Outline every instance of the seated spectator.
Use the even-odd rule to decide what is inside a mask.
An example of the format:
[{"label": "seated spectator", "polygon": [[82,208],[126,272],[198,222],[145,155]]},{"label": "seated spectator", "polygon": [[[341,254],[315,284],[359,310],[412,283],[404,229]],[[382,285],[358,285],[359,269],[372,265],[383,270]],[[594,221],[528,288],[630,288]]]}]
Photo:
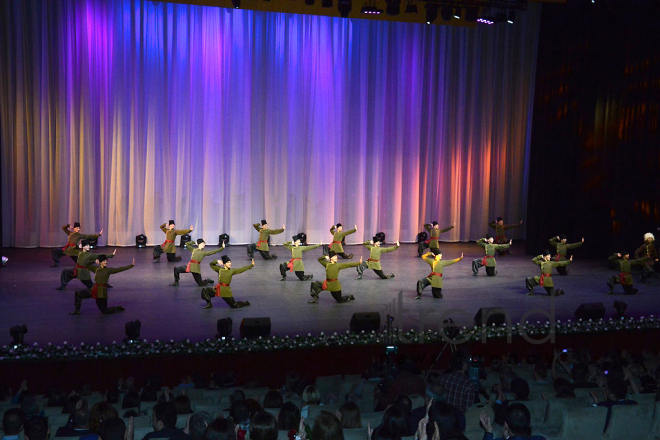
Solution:
[{"label": "seated spectator", "polygon": [[182,377],[182,381],[178,386],[177,384],[177,388],[195,388],[195,384],[190,375],[188,375],[183,378]]},{"label": "seated spectator", "polygon": [[558,364],[563,368],[567,375],[571,378],[573,387],[574,389],[579,388],[598,388],[598,385],[594,382],[588,380],[589,368],[587,364],[577,362],[573,364],[571,369],[561,358],[559,352],[555,349],[551,370],[553,379],[557,378],[556,364]]},{"label": "seated spectator", "polygon": [[323,411],[315,418],[310,438],[314,440],[344,440],[343,431],[341,427],[341,423],[335,415],[327,411]]},{"label": "seated spectator", "polygon": [[23,431],[25,423],[27,419],[24,411],[18,408],[10,408],[4,412],[2,423],[2,428],[4,435],[3,440],[18,440],[20,432]]},{"label": "seated spectator", "polygon": [[25,440],[48,440],[50,432],[47,418],[39,416],[37,416],[30,419],[26,422],[24,432],[24,436]]},{"label": "seated spectator", "polygon": [[549,383],[548,373],[548,369],[546,364],[539,362],[534,365],[533,378],[534,376],[534,382],[538,384],[545,384]]},{"label": "seated spectator", "polygon": [[[518,377],[511,382],[511,392],[513,395],[515,401],[528,401],[530,390],[527,381]],[[511,402],[511,401],[505,399],[504,393],[500,391],[498,398],[493,404],[493,409],[495,413],[494,422],[499,425],[503,425],[505,419],[506,409]]]},{"label": "seated spectator", "polygon": [[249,414],[249,418],[252,419],[253,416],[258,412],[264,411],[263,410],[263,408],[256,399],[246,399],[243,403],[247,406]]},{"label": "seated spectator", "polygon": [[511,366],[507,364],[502,366],[500,374],[500,383],[493,386],[493,392],[497,394],[501,391],[501,392],[506,393],[511,392],[511,385],[514,379],[518,378],[518,376],[513,370]]},{"label": "seated spectator", "polygon": [[[427,375],[427,387],[425,397],[425,405],[412,410],[409,417],[409,433],[414,433],[417,431],[420,420],[426,417],[427,407],[431,401],[446,401],[446,394],[444,388],[440,382],[442,375],[436,372],[432,372]],[[466,422],[464,414],[454,406],[452,405],[455,411],[462,431],[465,431]]]},{"label": "seated spectator", "polygon": [[83,407],[88,408],[87,400],[82,399],[81,395],[73,394],[67,398],[67,401],[63,407],[62,414],[68,414],[72,415],[77,409]]},{"label": "seated spectator", "polygon": [[190,436],[186,434],[182,431],[176,428],[177,416],[175,405],[171,402],[163,402],[157,404],[153,407],[152,424],[154,431],[145,435],[142,440],[162,438],[169,438],[173,440],[190,440]]},{"label": "seated spectator", "polygon": [[120,394],[118,390],[117,389],[113,389],[106,392],[105,399],[105,401],[111,404],[118,404],[120,399]]},{"label": "seated spectator", "polygon": [[278,415],[278,430],[284,430],[289,431],[293,429],[296,430],[298,429],[300,424],[301,415],[300,409],[292,402],[285,402],[282,407]]},{"label": "seated spectator", "polygon": [[321,400],[321,396],[319,392],[314,385],[308,385],[303,391],[302,397],[303,405],[301,409],[301,418],[308,418],[309,406],[316,406],[320,404]]},{"label": "seated spectator", "polygon": [[385,410],[381,423],[378,427],[380,430],[379,435],[383,437],[394,438],[399,438],[408,436],[409,432],[409,420],[398,406],[391,406]]},{"label": "seated spectator", "polygon": [[67,397],[64,392],[60,387],[51,387],[48,393],[48,399],[46,407],[64,407],[67,401]]},{"label": "seated spectator", "polygon": [[188,427],[188,435],[194,440],[202,440],[207,429],[213,420],[212,415],[205,411],[201,411],[193,414],[190,418],[187,425]]},{"label": "seated spectator", "polygon": [[118,412],[112,405],[106,402],[97,402],[92,408],[89,417],[89,425],[90,433],[81,437],[81,440],[98,440],[98,431],[102,422],[111,418],[118,418]]},{"label": "seated spectator", "polygon": [[572,386],[568,380],[563,378],[558,378],[554,381],[553,385],[555,397],[560,398],[575,398],[575,394]]},{"label": "seated spectator", "polygon": [[91,411],[87,408],[80,408],[75,410],[72,416],[72,422],[70,426],[59,427],[54,437],[78,437],[90,434],[90,419]]},{"label": "seated spectator", "polygon": [[362,428],[361,417],[360,409],[356,403],[352,402],[346,402],[337,410],[336,415],[341,422],[343,429],[349,429]]},{"label": "seated spectator", "polygon": [[246,397],[245,394],[242,390],[234,389],[236,390],[233,390],[229,397],[230,408],[226,408],[225,411],[229,411],[232,405],[233,406],[235,403],[244,402]]},{"label": "seated spectator", "polygon": [[139,413],[140,403],[140,396],[138,392],[134,390],[127,392],[124,396],[122,400],[122,409],[137,408]]},{"label": "seated spectator", "polygon": [[[512,403],[506,410],[505,421],[503,427],[503,431],[504,439],[517,440],[546,440],[543,436],[531,436],[531,416],[527,407],[521,403]],[[493,427],[486,413],[482,411],[480,419],[481,424],[484,431],[484,435],[483,440],[493,440]]]},{"label": "seated spectator", "polygon": [[183,394],[177,396],[173,399],[173,403],[175,407],[177,415],[185,414],[189,414],[193,413],[190,399],[187,395]]},{"label": "seated spectator", "polygon": [[236,435],[234,425],[227,419],[219,418],[214,420],[210,423],[203,436],[203,440],[236,440]]},{"label": "seated spectator", "polygon": [[128,434],[125,422],[119,418],[111,418],[103,421],[99,429],[98,435],[100,440],[127,440],[127,434]]},{"label": "seated spectator", "polygon": [[230,420],[236,425],[238,429],[236,433],[236,439],[243,440],[249,428],[250,420],[250,414],[249,409],[245,401],[234,402],[231,407],[229,411],[229,416]]},{"label": "seated spectator", "polygon": [[379,391],[379,387],[374,395],[378,398],[377,409],[383,410],[388,406],[400,395],[418,395],[423,396],[426,389],[426,385],[424,379],[420,376],[417,368],[414,362],[411,358],[406,358],[395,377],[390,381],[384,381],[384,391]]},{"label": "seated spectator", "polygon": [[140,395],[140,401],[143,402],[156,402],[158,399],[158,395],[156,390],[143,389]]},{"label": "seated spectator", "polygon": [[616,405],[635,405],[638,403],[633,400],[627,400],[627,385],[626,381],[619,379],[615,379],[613,380],[608,380],[605,391],[603,393],[604,399],[601,400],[594,392],[590,393],[594,401],[594,406],[601,406],[607,408],[607,412],[605,428],[605,431],[610,421],[612,407]]},{"label": "seated spectator", "polygon": [[26,416],[26,421],[34,417],[43,417],[43,411],[41,411],[39,405],[36,400],[34,396],[25,392],[21,393],[20,400],[20,409],[23,410]]},{"label": "seated spectator", "polygon": [[91,384],[83,383],[85,384],[81,384],[80,389],[80,396],[83,397],[90,396],[92,391],[91,388]]},{"label": "seated spectator", "polygon": [[263,408],[282,408],[283,402],[282,394],[279,392],[274,390],[270,390],[265,394]]},{"label": "seated spectator", "polygon": [[300,380],[299,376],[295,373],[289,373],[286,378],[284,386],[280,390],[283,397],[287,399],[297,399],[299,391],[300,384]]},{"label": "seated spectator", "polygon": [[466,410],[474,404],[477,398],[477,388],[475,384],[469,381],[466,374],[468,366],[467,358],[460,351],[453,354],[450,367],[439,379],[439,383],[444,389],[446,397],[446,402],[457,408],[460,412],[464,414]]},{"label": "seated spectator", "polygon": [[270,413],[262,411],[255,414],[251,421],[249,431],[249,436],[250,440],[277,440],[278,436],[278,423],[276,418]]},{"label": "seated spectator", "polygon": [[432,439],[434,435],[436,427],[439,429],[439,438],[443,440],[468,440],[462,433],[463,431],[460,426],[456,411],[452,406],[445,402],[433,402],[428,411],[427,438]]},{"label": "seated spectator", "polygon": [[409,420],[412,409],[412,401],[409,396],[403,395],[399,395],[394,401],[392,405],[398,407],[403,411],[405,415]]}]

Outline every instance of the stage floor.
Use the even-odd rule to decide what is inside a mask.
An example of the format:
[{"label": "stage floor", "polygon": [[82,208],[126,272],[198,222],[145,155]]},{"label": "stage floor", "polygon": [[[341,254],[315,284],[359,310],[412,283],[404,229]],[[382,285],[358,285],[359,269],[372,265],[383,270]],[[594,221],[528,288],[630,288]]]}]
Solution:
[{"label": "stage floor", "polygon": [[[236,300],[250,300],[252,306],[230,310],[220,298],[214,298],[214,309],[202,309],[205,303],[200,297],[200,289],[188,274],[182,275],[179,287],[171,287],[174,263],[168,263],[163,255],[159,264],[152,263],[152,248],[119,248],[110,266],[123,266],[136,259],[136,268],[110,277],[109,305],[123,305],[127,311],[112,315],[101,315],[93,300],[84,300],[80,316],[68,316],[74,308],[74,291],[83,287],[79,280],[73,280],[64,291],[57,291],[61,269],[74,267],[71,258],[62,258],[61,268],[51,268],[51,249],[3,249],[10,261],[0,272],[0,344],[11,342],[8,327],[26,323],[29,331],[25,338],[28,343],[87,343],[120,341],[124,336],[124,323],[138,318],[142,323],[141,337],[150,340],[201,340],[215,337],[217,319],[230,316],[234,321],[233,332],[238,338],[240,319],[247,317],[271,317],[272,334],[283,335],[347,331],[353,312],[380,312],[383,326],[386,313],[394,316],[394,325],[405,329],[438,328],[445,316],[450,316],[458,325],[473,326],[473,316],[482,307],[504,307],[515,324],[528,312],[538,310],[525,318],[531,322],[549,320],[540,310],[550,314],[554,303],[556,320],[574,319],[574,312],[581,303],[604,302],[607,317],[614,316],[613,300],[622,300],[628,305],[627,316],[643,316],[660,312],[660,282],[655,280],[648,284],[639,283],[639,271],[633,274],[639,295],[626,297],[618,285],[613,296],[607,296],[606,279],[616,272],[608,268],[607,260],[581,260],[578,249],[569,277],[554,276],[555,286],[564,289],[567,294],[557,298],[548,297],[542,287],[536,287],[534,296],[526,296],[525,277],[538,274],[539,270],[524,253],[524,243],[515,243],[512,255],[498,258],[498,276],[486,277],[483,267],[477,277],[472,276],[470,260],[483,256],[483,251],[473,243],[442,243],[441,248],[448,260],[466,253],[463,261],[445,269],[443,299],[433,299],[429,286],[420,301],[414,301],[416,281],[429,273],[429,266],[416,256],[416,244],[404,244],[398,251],[382,255],[384,272],[395,272],[396,278],[381,281],[372,271],[366,271],[363,280],[355,280],[355,269],[345,269],[339,274],[344,294],[353,294],[357,301],[343,304],[337,303],[324,291],[318,304],[308,304],[310,281],[301,282],[291,273],[284,282],[279,281],[279,264],[291,254],[281,246],[272,247],[278,260],[265,261],[256,253],[256,268],[234,277],[231,285]],[[321,254],[321,249],[305,252],[306,273],[313,273],[315,280],[324,280],[324,269],[316,260]],[[224,253],[231,257],[234,268],[247,264],[245,246],[230,246]],[[363,246],[346,246],[346,251],[355,253],[354,261],[369,255]],[[217,281],[217,276],[208,266],[211,256],[202,263],[202,275]],[[177,248],[185,264],[191,255],[186,249]],[[113,248],[100,248],[97,252],[111,252]]]}]

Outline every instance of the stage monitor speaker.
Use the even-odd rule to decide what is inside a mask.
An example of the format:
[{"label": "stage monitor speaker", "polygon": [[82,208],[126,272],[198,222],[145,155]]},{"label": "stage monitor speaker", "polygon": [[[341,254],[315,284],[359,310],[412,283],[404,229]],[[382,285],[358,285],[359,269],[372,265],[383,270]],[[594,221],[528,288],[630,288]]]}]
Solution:
[{"label": "stage monitor speaker", "polygon": [[380,316],[379,312],[370,312],[366,313],[353,313],[350,323],[350,327],[351,331],[355,333],[359,333],[362,331],[368,332],[373,330],[374,331],[380,331]]},{"label": "stage monitor speaker", "polygon": [[382,244],[386,244],[385,243],[386,236],[384,232],[379,232],[375,234],[375,237],[379,239]]},{"label": "stage monitor speaker", "polygon": [[191,236],[189,234],[185,234],[180,236],[180,247],[185,247],[185,243],[186,243],[192,240]]},{"label": "stage monitor speaker", "polygon": [[225,247],[229,245],[229,240],[230,238],[228,234],[224,233],[224,234],[219,235],[219,246],[222,246],[222,243],[225,243]]},{"label": "stage monitor speaker", "polygon": [[605,307],[603,303],[583,303],[576,309],[575,314],[576,319],[588,320],[590,319],[595,320],[599,319],[604,318],[605,314]]},{"label": "stage monitor speaker", "polygon": [[[506,318],[505,309],[498,307],[491,307],[489,308],[480,308],[474,317],[474,321],[477,326],[480,326],[484,324],[490,326],[494,324],[498,326],[503,324],[506,322]],[[483,321],[484,317],[486,317],[486,322]]]},{"label": "stage monitor speaker", "polygon": [[232,332],[232,326],[233,322],[231,318],[227,317],[228,318],[217,319],[217,330],[216,339],[227,337],[231,336]]},{"label": "stage monitor speaker", "polygon": [[256,338],[260,336],[264,337],[268,337],[270,335],[271,327],[271,322],[269,317],[264,317],[260,318],[245,318],[241,321],[240,328],[240,334],[241,338],[248,338],[246,339]]}]

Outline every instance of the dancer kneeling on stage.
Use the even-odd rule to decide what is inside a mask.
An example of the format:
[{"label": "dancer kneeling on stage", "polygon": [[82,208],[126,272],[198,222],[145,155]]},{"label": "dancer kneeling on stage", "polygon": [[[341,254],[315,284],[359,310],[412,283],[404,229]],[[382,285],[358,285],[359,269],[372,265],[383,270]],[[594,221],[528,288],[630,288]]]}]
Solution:
[{"label": "dancer kneeling on stage", "polygon": [[613,290],[615,285],[621,283],[625,294],[630,295],[638,294],[638,289],[633,287],[633,279],[631,273],[632,266],[643,266],[648,262],[649,258],[641,258],[633,260],[630,260],[630,256],[628,252],[623,251],[619,253],[616,253],[609,257],[610,261],[620,266],[620,272],[618,276],[613,276],[608,279],[607,284],[609,290],[608,294],[610,295],[614,294]]},{"label": "dancer kneeling on stage", "polygon": [[[66,269],[62,270],[60,281],[61,281],[61,285],[55,290],[64,290],[70,281],[75,278],[79,279],[89,290],[93,287],[90,272],[86,267],[91,265],[102,256],[107,259],[112,258],[116,253],[116,248],[112,254],[97,254],[89,252],[90,246],[88,240],[84,239],[78,243],[79,251],[76,264],[75,269]],[[108,287],[112,287],[110,284]]]},{"label": "dancer kneeling on stage", "polygon": [[122,306],[107,307],[107,294],[108,282],[110,275],[134,268],[135,258],[131,265],[115,268],[106,267],[108,263],[105,256],[101,255],[95,262],[100,266],[86,266],[87,269],[95,273],[95,284],[89,289],[79,290],[75,292],[75,310],[69,315],[80,315],[81,303],[83,299],[94,298],[99,309],[103,314],[110,314],[125,310]]},{"label": "dancer kneeling on stage", "polygon": [[495,255],[496,251],[507,249],[511,246],[512,240],[507,244],[493,244],[494,238],[487,233],[486,238],[478,239],[477,244],[485,249],[485,256],[481,259],[477,259],[473,260],[472,265],[473,275],[477,277],[479,268],[486,265],[486,272],[488,276],[497,276]]},{"label": "dancer kneeling on stage", "polygon": [[207,303],[203,308],[208,309],[213,308],[211,298],[215,296],[220,297],[232,308],[239,308],[251,305],[248,301],[234,301],[233,294],[230,285],[233,275],[241,273],[253,268],[255,263],[253,258],[251,264],[235,269],[231,269],[231,261],[228,256],[223,255],[220,260],[210,262],[211,269],[218,273],[218,284],[213,288],[206,287],[202,289],[201,296]]},{"label": "dancer kneeling on stage", "polygon": [[261,220],[261,223],[256,223],[252,225],[259,233],[259,237],[258,242],[247,245],[248,258],[253,259],[255,250],[259,251],[263,259],[267,260],[276,259],[277,255],[269,253],[268,239],[270,235],[277,235],[285,231],[285,225],[280,229],[276,229],[272,230],[268,229],[268,225],[266,220]]},{"label": "dancer kneeling on stage", "polygon": [[[523,220],[521,219],[519,224],[504,225],[503,218],[498,216],[496,220],[489,223],[489,226],[496,230],[495,244],[506,244],[508,240],[505,232],[507,229],[516,228],[522,225]],[[497,249],[497,255],[504,255],[503,249],[507,249],[503,248],[501,249]],[[509,251],[505,253],[510,253]]]},{"label": "dancer kneeling on stage", "polygon": [[176,247],[174,241],[177,235],[182,235],[187,234],[193,231],[193,225],[190,226],[190,229],[186,229],[178,230],[174,229],[175,225],[174,220],[169,220],[168,225],[164,224],[160,225],[160,228],[166,236],[166,240],[160,245],[154,246],[153,253],[153,257],[156,263],[160,263],[160,258],[163,253],[166,253],[168,262],[173,262],[180,261],[181,257],[176,255]]},{"label": "dancer kneeling on stage", "polygon": [[417,288],[417,295],[414,299],[418,300],[422,297],[422,292],[427,286],[432,285],[432,294],[434,298],[442,298],[443,276],[444,267],[457,263],[463,259],[463,254],[458,258],[451,260],[442,260],[442,254],[440,250],[436,249],[425,254],[421,257],[431,266],[432,272],[426,277],[418,280],[416,290]]},{"label": "dancer kneeling on stage", "polygon": [[324,254],[328,255],[329,251],[335,252],[335,254],[344,259],[351,259],[353,256],[353,254],[346,254],[343,248],[342,241],[345,236],[355,233],[357,230],[357,225],[355,225],[355,228],[351,230],[343,231],[343,226],[340,222],[335,225],[331,225],[330,232],[333,236],[332,242],[328,245],[324,245]]},{"label": "dancer kneeling on stage", "polygon": [[[582,246],[584,242],[584,237],[580,242],[569,244],[567,243],[567,239],[565,235],[561,234],[560,236],[552,237],[549,241],[550,245],[556,248],[556,255],[553,260],[558,262],[562,261],[566,261],[567,251]],[[565,266],[557,266],[557,271],[559,275],[567,275],[570,273],[569,269]]]},{"label": "dancer kneeling on stage", "polygon": [[80,240],[84,239],[91,240],[99,238],[103,234],[103,229],[97,234],[80,234],[80,223],[76,222],[74,224],[73,230],[70,230],[70,223],[62,227],[63,231],[68,235],[67,244],[61,249],[56,249],[52,250],[52,257],[54,262],[51,267],[59,267],[60,258],[65,255],[71,257],[75,264],[79,250],[77,246]]},{"label": "dancer kneeling on stage", "polygon": [[552,271],[553,267],[557,268],[566,266],[572,262],[574,256],[571,256],[569,260],[559,261],[551,261],[551,256],[550,252],[546,250],[543,254],[532,259],[533,263],[541,267],[541,276],[527,277],[526,280],[526,286],[528,290],[527,295],[533,295],[533,287],[539,285],[545,288],[546,292],[551,296],[556,295],[563,295],[564,291],[560,289],[555,290],[552,278]]},{"label": "dancer kneeling on stage", "polygon": [[651,232],[644,234],[644,243],[639,248],[635,250],[634,255],[636,259],[645,258],[647,259],[643,265],[643,270],[641,278],[641,283],[646,283],[648,279],[654,277],[655,273],[654,267],[658,260],[658,253],[655,244],[655,239],[653,234]]},{"label": "dancer kneeling on stage", "polygon": [[433,221],[432,223],[428,224],[424,224],[424,227],[430,235],[429,239],[425,241],[421,241],[418,246],[418,254],[421,258],[425,249],[429,248],[433,251],[437,251],[439,247],[438,239],[440,234],[448,231],[454,228],[454,224],[446,228],[440,229],[437,221]]},{"label": "dancer kneeling on stage", "polygon": [[302,253],[309,250],[315,249],[323,245],[321,244],[305,246],[301,246],[301,234],[298,234],[292,237],[293,242],[285,242],[284,247],[292,252],[292,258],[287,262],[282,262],[280,265],[280,270],[281,276],[280,281],[285,281],[288,270],[294,272],[300,281],[304,281],[312,279],[314,275],[305,275],[304,270],[304,265],[302,259]]},{"label": "dancer kneeling on stage", "polygon": [[330,251],[328,256],[318,258],[318,260],[325,268],[326,274],[324,282],[316,281],[310,284],[310,294],[313,298],[308,303],[318,303],[320,292],[324,290],[329,291],[334,299],[340,303],[356,300],[353,295],[346,296],[342,296],[341,285],[337,278],[340,270],[352,267],[358,267],[362,262],[362,256],[359,262],[349,263],[337,263],[338,257],[334,251]]},{"label": "dancer kneeling on stage", "polygon": [[386,279],[394,277],[393,273],[386,275],[382,270],[380,260],[381,253],[385,253],[395,251],[399,248],[400,244],[397,240],[396,246],[389,247],[385,248],[381,247],[381,243],[378,237],[373,237],[372,241],[365,242],[364,245],[370,252],[370,256],[367,261],[363,262],[356,268],[358,275],[355,279],[362,279],[362,276],[365,269],[371,269],[382,279]]},{"label": "dancer kneeling on stage", "polygon": [[191,273],[197,284],[203,287],[214,282],[210,279],[202,279],[200,264],[204,257],[220,252],[226,247],[224,241],[220,248],[213,251],[203,251],[206,245],[205,241],[201,237],[197,241],[198,248],[194,248],[194,242],[187,242],[185,247],[192,252],[191,259],[187,266],[176,266],[174,269],[174,283],[170,284],[170,286],[179,286],[179,275],[182,273]]}]

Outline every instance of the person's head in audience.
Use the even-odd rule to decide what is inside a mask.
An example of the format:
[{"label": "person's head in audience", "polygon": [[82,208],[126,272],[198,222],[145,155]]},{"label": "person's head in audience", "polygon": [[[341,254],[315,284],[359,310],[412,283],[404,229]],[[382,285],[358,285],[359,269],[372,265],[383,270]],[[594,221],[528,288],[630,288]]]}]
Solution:
[{"label": "person's head in audience", "polygon": [[140,401],[147,402],[155,402],[158,400],[158,396],[157,391],[148,389],[143,389],[140,396]]},{"label": "person's head in audience", "polygon": [[6,410],[3,416],[2,424],[2,428],[4,433],[4,437],[11,436],[16,436],[23,430],[26,420],[26,416],[24,411],[18,408],[11,408]]},{"label": "person's head in audience", "polygon": [[395,436],[391,433],[387,432],[381,425],[373,429],[373,431],[370,440],[401,440],[401,437],[397,436]]},{"label": "person's head in audience", "polygon": [[289,401],[283,404],[278,415],[278,429],[288,431],[292,429],[299,429],[301,414],[300,410],[295,403]]},{"label": "person's head in audience", "polygon": [[48,396],[47,407],[64,407],[67,401],[67,397],[64,392],[60,387],[52,387],[49,391]]},{"label": "person's head in audience", "polygon": [[84,397],[85,396],[90,396],[91,394],[91,384],[83,383],[85,384],[81,384],[80,389],[80,395]]},{"label": "person's head in audience", "polygon": [[108,420],[103,421],[98,431],[98,440],[125,440],[127,433],[127,429],[124,420],[118,418],[106,419]]},{"label": "person's head in audience", "polygon": [[133,409],[128,409],[130,410],[125,411],[122,417],[122,418],[139,417],[140,415],[140,414],[137,410]]},{"label": "person's head in audience", "polygon": [[211,381],[209,384],[209,388],[215,389],[216,388],[220,388],[223,384],[224,380],[223,379],[223,375],[220,373],[216,372],[211,374]]},{"label": "person's head in audience", "polygon": [[135,408],[140,408],[140,396],[138,392],[133,390],[127,392],[124,396],[122,400],[122,409]]},{"label": "person's head in audience", "polygon": [[245,393],[241,390],[235,389],[237,390],[233,390],[229,397],[230,406],[236,403],[245,401]]},{"label": "person's head in audience", "polygon": [[449,368],[448,367],[448,372],[453,373],[458,373],[465,374],[467,367],[467,359],[462,352],[458,351],[452,355]]},{"label": "person's head in audience", "polygon": [[343,404],[340,407],[337,411],[337,416],[340,420],[343,429],[349,429],[360,428],[362,427],[360,410],[358,406],[355,402],[350,401]]},{"label": "person's head in audience", "polygon": [[201,411],[193,414],[188,421],[189,433],[193,440],[202,440],[204,434],[208,427],[211,423],[213,419],[211,415],[205,411]]},{"label": "person's head in audience", "polygon": [[451,405],[446,402],[439,401],[434,403],[429,407],[428,414],[427,435],[432,439],[435,432],[435,426],[438,426],[440,439],[449,439],[460,435],[461,431],[457,414],[457,410]]},{"label": "person's head in audience", "polygon": [[246,427],[249,425],[249,420],[250,414],[249,409],[247,405],[244,401],[240,401],[235,403],[230,407],[229,414],[234,424]]},{"label": "person's head in audience", "polygon": [[490,371],[495,373],[499,373],[501,368],[502,364],[500,357],[497,355],[492,355],[490,359]]},{"label": "person's head in audience", "polygon": [[87,402],[78,395],[75,394],[68,397],[61,414],[71,414],[79,407],[83,406],[87,407]]},{"label": "person's head in audience", "polygon": [[86,407],[80,408],[74,411],[72,415],[72,424],[73,428],[78,430],[89,429],[90,423],[91,411]]},{"label": "person's head in audience", "polygon": [[296,397],[299,391],[300,383],[300,377],[295,373],[289,373],[286,378],[284,386],[282,392],[283,390],[284,397],[291,398]]},{"label": "person's head in audience", "polygon": [[131,377],[128,377],[124,382],[124,389],[129,392],[132,391],[136,391],[135,378]]},{"label": "person's head in audience", "polygon": [[244,384],[243,387],[245,389],[251,389],[258,388],[260,385],[258,377],[255,375],[251,375]]},{"label": "person's head in audience", "polygon": [[412,405],[413,405],[412,401],[409,396],[403,395],[399,395],[394,401],[392,405],[395,406],[399,407],[404,413],[407,417],[409,417],[412,410]]},{"label": "person's head in audience", "polygon": [[571,375],[574,382],[583,382],[587,381],[588,373],[588,369],[587,365],[578,362],[578,363],[573,364],[573,367],[571,371]]},{"label": "person's head in audience", "polygon": [[575,398],[575,394],[572,386],[568,380],[560,377],[554,380],[553,386],[555,394],[555,397],[560,398]]},{"label": "person's head in audience", "polygon": [[250,419],[258,412],[263,411],[263,408],[256,399],[253,399],[249,398],[251,399],[246,399],[244,402],[248,409]]},{"label": "person's head in audience", "polygon": [[118,412],[112,405],[107,402],[97,402],[92,408],[89,419],[89,426],[90,430],[94,433],[98,433],[98,429],[103,421],[112,418],[118,418]]},{"label": "person's head in audience", "polygon": [[514,395],[516,400],[529,400],[530,388],[528,382],[524,379],[517,377],[511,381],[511,391]]},{"label": "person's head in audience", "polygon": [[311,439],[316,440],[344,440],[343,431],[339,419],[332,413],[326,411],[322,411],[315,419],[311,432]]},{"label": "person's head in audience", "polygon": [[36,416],[28,420],[25,424],[24,432],[24,436],[25,440],[48,440],[50,431],[48,423],[48,419],[45,417]]},{"label": "person's head in audience", "polygon": [[206,378],[201,372],[197,371],[198,372],[193,372],[192,377],[193,382],[194,384],[194,388],[199,389],[203,389],[207,388],[208,384],[208,382]]},{"label": "person's head in audience", "polygon": [[162,402],[157,404],[153,407],[152,422],[155,433],[165,429],[170,429],[175,428],[177,419],[177,412],[174,403],[170,402]]},{"label": "person's head in audience", "polygon": [[173,403],[175,407],[177,415],[182,414],[190,414],[194,411],[192,411],[190,398],[186,395],[178,395],[173,399]]},{"label": "person's head in audience", "polygon": [[547,380],[548,374],[548,369],[546,364],[539,362],[534,365],[534,369],[533,376],[535,381],[538,382],[544,382]]},{"label": "person's head in audience", "polygon": [[519,437],[527,437],[531,436],[531,416],[529,410],[524,404],[518,403],[513,403],[507,406],[505,414],[505,421],[503,427],[504,438],[521,436]]},{"label": "person's head in audience", "polygon": [[640,382],[641,386],[640,392],[645,393],[656,393],[658,390],[658,388],[656,380],[652,377],[648,375],[645,375],[640,378]]},{"label": "person's head in audience", "polygon": [[518,376],[513,370],[510,366],[507,365],[502,368],[502,370],[500,374],[501,384],[502,389],[509,391],[511,389],[511,385],[512,381],[518,377]]},{"label": "person's head in audience", "polygon": [[255,414],[251,420],[249,430],[249,434],[250,440],[277,440],[278,436],[278,425],[277,420],[273,414],[264,411],[260,411]]},{"label": "person's head in audience", "polygon": [[402,437],[407,436],[409,429],[409,419],[399,407],[391,406],[386,409],[383,415],[381,426],[387,435],[394,437]]},{"label": "person's head in audience", "polygon": [[314,385],[308,385],[303,391],[302,396],[303,406],[313,405],[319,405],[321,401],[321,397],[320,393]]},{"label": "person's head in audience", "polygon": [[120,395],[119,391],[116,389],[111,390],[107,391],[105,401],[111,404],[115,404],[119,403]]},{"label": "person's head in audience", "polygon": [[157,393],[161,388],[161,383],[160,378],[159,376],[155,374],[151,374],[146,379],[144,384],[144,388]]},{"label": "person's head in audience", "polygon": [[606,395],[609,401],[618,401],[626,399],[628,386],[627,382],[621,379],[608,379],[606,387]]},{"label": "person's head in audience", "polygon": [[269,390],[266,394],[263,401],[263,408],[281,408],[283,404],[283,400],[282,396],[279,392],[274,390]]},{"label": "person's head in audience", "polygon": [[203,440],[236,440],[234,425],[227,419],[223,418],[219,418],[210,422],[209,426],[205,431],[203,436]]},{"label": "person's head in audience", "polygon": [[23,410],[26,415],[27,420],[28,419],[39,415],[40,409],[35,397],[29,394],[27,395],[23,395],[20,401],[20,409]]}]

